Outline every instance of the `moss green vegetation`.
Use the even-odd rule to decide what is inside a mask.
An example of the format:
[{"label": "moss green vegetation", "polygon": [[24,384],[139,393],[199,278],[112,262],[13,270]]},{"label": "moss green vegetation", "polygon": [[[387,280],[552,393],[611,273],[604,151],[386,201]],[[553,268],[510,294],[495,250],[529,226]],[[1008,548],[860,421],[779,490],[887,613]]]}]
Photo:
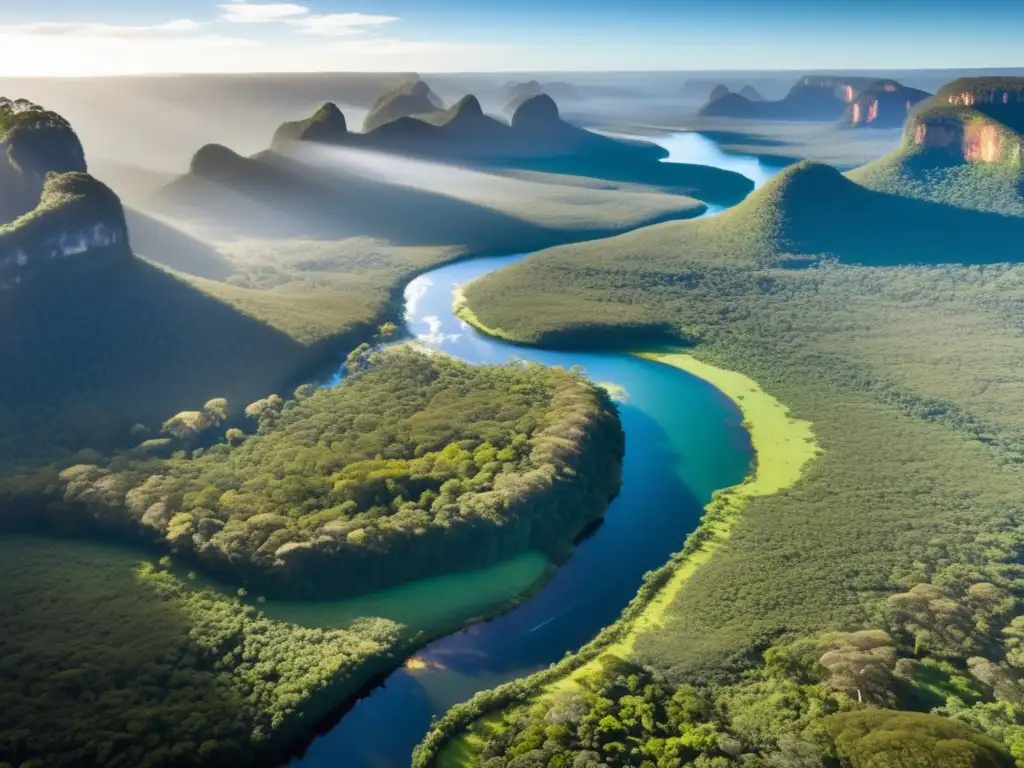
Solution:
[{"label": "moss green vegetation", "polygon": [[374,675],[396,661],[387,654],[398,646],[399,626],[383,619],[357,621],[347,629],[307,629],[267,619],[255,609],[194,585],[161,565],[108,546],[15,537],[0,539],[0,548],[6,576],[0,587],[0,601],[8,618],[0,643],[0,675],[5,680],[0,695],[0,762],[25,766],[200,766],[262,764],[285,758],[293,740]]},{"label": "moss green vegetation", "polygon": [[[1018,370],[1022,346],[1017,309],[1024,294],[1024,270],[1014,263],[971,265],[990,256],[954,234],[948,207],[910,209],[950,238],[947,248],[918,228],[935,252],[887,236],[854,206],[830,219],[832,226],[855,221],[843,236],[864,241],[838,253],[839,261],[813,258],[812,249],[840,239],[800,222],[817,204],[795,170],[720,217],[687,223],[660,225],[601,242],[549,250],[466,286],[465,299],[480,322],[524,343],[581,345],[630,328],[669,327],[699,361],[745,374],[812,427],[822,451],[792,488],[747,500],[725,543],[685,583],[665,610],[664,622],[638,636],[609,684],[584,676],[583,690],[560,691],[565,706],[544,698],[505,713],[505,727],[479,738],[470,765],[657,765],[771,765],[855,759],[827,728],[827,714],[871,706],[923,711],[960,721],[1002,743],[1019,761],[1024,755],[1019,612],[1024,590],[1021,568],[1024,438]],[[513,684],[477,698],[477,712],[490,711],[530,698],[538,689]],[[444,719],[419,754],[429,758],[476,713],[452,711],[464,719]],[[704,701],[683,720],[671,714],[674,700]],[[892,266],[843,265],[851,251],[867,263]],[[1005,217],[978,214],[998,228]],[[857,202],[862,190],[840,200]]]},{"label": "moss green vegetation", "polygon": [[173,551],[260,592],[317,597],[350,595],[446,572],[488,566],[534,548],[555,557],[567,550],[582,528],[600,516],[618,487],[624,438],[607,394],[573,375],[536,366],[479,368],[404,348],[380,355],[358,349],[351,357],[349,380],[344,387],[300,392],[289,402],[273,394],[245,408],[258,434],[232,428],[225,443],[199,450],[228,415],[228,402],[212,399],[199,411],[183,411],[163,425],[163,433],[187,450],[168,459],[157,458],[164,447],[150,442],[104,466],[76,465],[54,477],[49,469],[33,480],[17,478],[6,485],[5,516],[9,524],[62,528],[84,518],[158,539]]}]

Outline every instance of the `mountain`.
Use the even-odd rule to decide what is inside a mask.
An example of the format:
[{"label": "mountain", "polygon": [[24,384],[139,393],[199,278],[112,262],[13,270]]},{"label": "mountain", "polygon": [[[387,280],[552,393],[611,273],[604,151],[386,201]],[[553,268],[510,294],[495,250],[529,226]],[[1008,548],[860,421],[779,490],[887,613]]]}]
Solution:
[{"label": "mountain", "polygon": [[792,87],[783,99],[776,101],[767,101],[756,98],[760,95],[751,88],[752,93],[732,93],[709,101],[698,113],[703,116],[786,121],[831,121],[840,119],[849,104],[862,92],[879,82],[870,78],[856,77],[808,75],[802,78]]},{"label": "mountain", "polygon": [[130,255],[124,212],[119,199],[108,187],[87,174],[84,152],[76,133],[63,117],[25,100],[0,99],[0,262],[0,290],[10,290],[54,267],[56,261],[96,261],[102,256],[124,257]]},{"label": "mountain", "polygon": [[503,111],[508,115],[512,115],[524,102],[533,97],[545,94],[555,100],[564,102],[581,101],[583,97],[575,87],[567,83],[559,82],[550,82],[543,84],[535,80],[523,82],[508,82],[503,89],[502,94],[507,103]]},{"label": "mountain", "polygon": [[1024,77],[968,78],[956,80],[940,89],[935,97],[920,104],[907,118],[900,146],[892,153],[850,173],[860,183],[877,190],[941,202],[960,207],[1024,216],[1024,170],[1022,164],[1024,135]]},{"label": "mountain", "polygon": [[403,117],[427,115],[444,109],[444,104],[425,81],[418,80],[408,82],[382,95],[371,107],[363,125],[363,132],[369,132],[387,123]]},{"label": "mountain", "polygon": [[314,141],[322,143],[343,143],[347,137],[348,131],[346,120],[338,106],[332,102],[326,102],[312,115],[306,119],[282,124],[275,133],[272,142],[272,146],[276,146],[293,141]]},{"label": "mountain", "polygon": [[751,85],[748,84],[743,86],[739,93],[745,98],[752,102],[761,102],[765,101],[764,96],[756,89]]},{"label": "mountain", "polygon": [[[608,159],[628,158],[639,162],[660,160],[668,155],[663,149],[651,143],[615,139],[588,131],[562,120],[557,104],[548,94],[540,94],[527,99],[516,109],[509,124],[485,114],[478,99],[472,95],[465,96],[446,110],[437,109],[425,114],[398,117],[359,134],[343,130],[344,117],[327,105],[307,120],[283,124],[275,134],[273,149],[282,150],[290,143],[307,141],[440,159],[478,159],[595,155]],[[338,128],[330,132],[325,127],[329,122]]]},{"label": "mountain", "polygon": [[856,96],[847,106],[840,121],[843,127],[897,128],[903,125],[907,116],[915,106],[932,95],[927,92],[905,86],[895,80],[881,80],[870,85]]},{"label": "mountain", "polygon": [[709,103],[716,101],[730,94],[731,92],[727,86],[723,84],[719,84],[712,90],[708,98]]}]

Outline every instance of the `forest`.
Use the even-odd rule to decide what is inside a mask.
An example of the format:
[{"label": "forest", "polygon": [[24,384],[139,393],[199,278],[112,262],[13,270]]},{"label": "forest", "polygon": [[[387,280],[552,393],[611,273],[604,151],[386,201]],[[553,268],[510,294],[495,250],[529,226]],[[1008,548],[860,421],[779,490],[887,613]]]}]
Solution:
[{"label": "forest", "polygon": [[289,401],[274,394],[246,406],[248,431],[236,427],[220,430],[230,410],[226,399],[212,399],[199,410],[182,412],[165,421],[161,437],[143,439],[137,448],[109,460],[13,477],[0,483],[4,519],[11,527],[57,532],[93,527],[153,541],[227,579],[268,593],[307,597],[344,596],[454,570],[484,567],[533,548],[560,557],[583,527],[599,517],[619,486],[624,440],[614,406],[606,393],[575,374],[532,364],[476,368],[442,356],[400,347],[380,353],[366,345],[351,353],[346,385],[334,388],[301,387]]},{"label": "forest", "polygon": [[345,629],[311,629],[266,619],[256,607],[196,584],[196,575],[109,545],[5,535],[0,541],[5,577],[0,583],[0,597],[6,614],[0,642],[0,765],[57,768],[99,765],[115,768],[193,768],[233,765],[272,765],[284,758],[309,728],[373,677],[401,659],[400,625],[383,619],[362,620]]}]

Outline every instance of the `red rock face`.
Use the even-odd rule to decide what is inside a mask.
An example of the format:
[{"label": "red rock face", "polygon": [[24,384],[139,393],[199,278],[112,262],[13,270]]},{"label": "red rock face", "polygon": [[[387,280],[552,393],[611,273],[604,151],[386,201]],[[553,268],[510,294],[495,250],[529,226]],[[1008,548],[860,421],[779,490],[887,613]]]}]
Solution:
[{"label": "red rock face", "polygon": [[847,84],[842,86],[842,98],[848,103],[854,100],[854,90],[852,85]]},{"label": "red rock face", "polygon": [[852,109],[852,123],[855,125],[860,124],[861,120],[861,105],[858,103],[854,103]]},{"label": "red rock face", "polygon": [[983,125],[973,124],[968,126],[963,139],[963,153],[965,161],[989,163],[997,162],[1000,157],[1002,145],[1002,137],[998,130],[992,125]]},{"label": "red rock face", "polygon": [[879,103],[877,99],[873,99],[871,103],[868,110],[867,118],[867,122],[870,123],[874,122],[878,118],[878,113]]}]

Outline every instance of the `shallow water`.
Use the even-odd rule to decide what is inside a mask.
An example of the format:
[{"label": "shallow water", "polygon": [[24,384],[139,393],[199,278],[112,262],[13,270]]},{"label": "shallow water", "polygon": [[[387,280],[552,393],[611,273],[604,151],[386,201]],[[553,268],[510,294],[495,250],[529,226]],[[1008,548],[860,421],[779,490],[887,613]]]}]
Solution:
[{"label": "shallow water", "polygon": [[[500,618],[468,628],[430,644],[416,655],[423,663],[391,673],[385,683],[356,704],[331,731],[313,741],[304,756],[290,763],[301,768],[405,768],[412,750],[429,728],[431,718],[480,691],[547,666],[585,643],[616,618],[636,592],[644,573],[665,563],[695,527],[712,491],[741,482],[748,470],[753,453],[737,407],[710,384],[676,369],[619,353],[558,352],[518,347],[485,337],[452,315],[453,292],[467,282],[526,256],[484,257],[441,267],[417,278],[406,288],[406,324],[409,332],[425,343],[474,364],[501,363],[517,358],[565,368],[581,365],[592,380],[609,385],[622,399],[619,405],[627,440],[621,493],[608,508],[602,527],[578,546],[570,559],[536,595]],[[744,173],[760,185],[774,172],[754,158],[723,154],[710,140],[695,134],[681,134],[658,139],[672,154],[667,161],[714,165]],[[374,603],[379,594],[365,597],[362,607],[383,609],[385,603]],[[302,623],[321,621],[313,610]]]}]

